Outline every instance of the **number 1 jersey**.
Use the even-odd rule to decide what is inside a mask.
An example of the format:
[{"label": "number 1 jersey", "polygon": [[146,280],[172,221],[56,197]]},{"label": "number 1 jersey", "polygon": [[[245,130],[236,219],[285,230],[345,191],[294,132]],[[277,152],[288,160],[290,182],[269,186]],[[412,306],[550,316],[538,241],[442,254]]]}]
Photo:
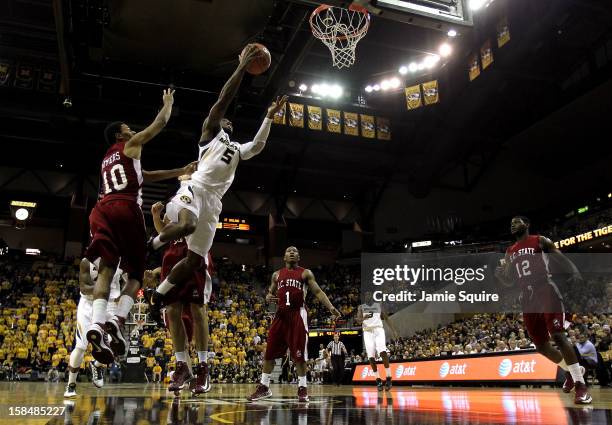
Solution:
[{"label": "number 1 jersey", "polygon": [[304,306],[304,302],[306,291],[306,282],[302,276],[305,269],[301,267],[297,267],[293,269],[284,268],[279,270],[277,281],[278,311],[281,312],[287,310],[298,310]]},{"label": "number 1 jersey", "polygon": [[104,202],[112,200],[124,200],[133,201],[142,206],[142,190],[143,178],[140,160],[127,157],[124,153],[126,142],[119,142],[111,146],[104,156],[101,166],[101,177],[100,184],[99,201]]}]

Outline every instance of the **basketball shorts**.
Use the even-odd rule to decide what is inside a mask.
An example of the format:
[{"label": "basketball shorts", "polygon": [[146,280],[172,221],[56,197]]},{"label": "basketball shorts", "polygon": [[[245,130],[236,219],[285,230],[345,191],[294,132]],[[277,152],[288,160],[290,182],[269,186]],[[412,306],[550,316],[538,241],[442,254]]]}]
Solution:
[{"label": "basketball shorts", "polygon": [[380,327],[377,327],[366,330],[364,328],[363,334],[364,344],[368,358],[375,358],[383,352],[387,351],[385,333],[384,328]]},{"label": "basketball shorts", "polygon": [[272,360],[283,357],[289,348],[291,357],[295,361],[308,361],[308,355],[307,350],[308,336],[307,313],[305,307],[298,309],[294,309],[277,311],[268,333],[266,351],[264,357],[265,360]]},{"label": "basketball shorts", "polygon": [[[77,307],[77,325],[75,341],[75,348],[79,348],[83,350],[87,350],[88,343],[86,336],[87,329],[92,325],[93,309],[93,298],[90,296],[85,296],[81,294],[78,306]],[[116,314],[117,307],[117,303],[109,301],[107,305],[107,319],[109,319]]]},{"label": "basketball shorts", "polygon": [[[203,258],[200,268],[195,272],[190,280],[180,287],[175,287],[168,292],[164,297],[164,304],[169,305],[177,302],[181,302],[187,305],[191,303],[201,305],[208,304],[212,291],[212,278],[207,269],[205,260]],[[161,281],[165,279],[176,264],[187,255],[187,245],[183,242],[176,242],[170,244],[165,250],[162,262]]]},{"label": "basketball shorts", "polygon": [[130,278],[142,281],[145,268],[146,246],[146,232],[144,218],[141,208],[136,202],[125,200],[113,200],[106,202],[98,202],[92,210],[89,216],[91,239],[85,254],[86,258],[93,262],[102,257],[107,264],[116,267],[121,259],[121,269],[128,274]]},{"label": "basketball shorts", "polygon": [[179,213],[181,209],[186,209],[190,211],[198,217],[198,223],[193,234],[189,235],[186,239],[189,250],[205,258],[212,245],[222,207],[221,198],[215,193],[197,185],[191,184],[188,185],[182,185],[166,207],[166,213],[169,219],[173,222],[178,222]]}]

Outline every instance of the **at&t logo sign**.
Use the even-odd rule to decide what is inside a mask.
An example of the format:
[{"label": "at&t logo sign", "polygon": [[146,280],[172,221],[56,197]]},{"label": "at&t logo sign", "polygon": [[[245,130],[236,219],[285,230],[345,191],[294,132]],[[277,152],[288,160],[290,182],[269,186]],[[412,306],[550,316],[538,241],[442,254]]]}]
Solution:
[{"label": "at&t logo sign", "polygon": [[531,374],[535,373],[536,360],[527,361],[523,360],[518,361],[514,362],[508,358],[504,358],[500,363],[498,367],[498,372],[499,376],[504,378],[509,376],[511,374]]},{"label": "at&t logo sign", "polygon": [[450,375],[466,375],[467,364],[449,364],[448,362],[444,362],[440,367],[439,372],[439,376],[443,379]]}]

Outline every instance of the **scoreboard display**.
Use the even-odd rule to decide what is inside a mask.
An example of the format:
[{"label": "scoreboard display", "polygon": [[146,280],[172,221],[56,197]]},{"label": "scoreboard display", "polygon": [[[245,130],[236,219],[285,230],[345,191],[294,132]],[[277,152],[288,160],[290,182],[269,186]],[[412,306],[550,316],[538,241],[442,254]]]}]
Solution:
[{"label": "scoreboard display", "polygon": [[247,219],[242,218],[230,217],[223,217],[217,225],[217,229],[228,230],[247,231],[251,231],[251,226]]},{"label": "scoreboard display", "polygon": [[393,11],[412,15],[419,15],[447,22],[453,22],[465,25],[472,25],[471,14],[466,0],[377,0],[375,4],[379,8],[383,9],[382,16],[393,19]]}]

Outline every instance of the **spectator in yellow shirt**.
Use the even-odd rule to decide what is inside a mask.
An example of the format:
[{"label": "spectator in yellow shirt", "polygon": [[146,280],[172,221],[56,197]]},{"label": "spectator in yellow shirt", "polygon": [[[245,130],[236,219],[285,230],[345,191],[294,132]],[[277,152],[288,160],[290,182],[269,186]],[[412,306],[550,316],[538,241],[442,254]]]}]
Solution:
[{"label": "spectator in yellow shirt", "polygon": [[153,374],[152,373],[153,378],[153,382],[161,382],[161,374],[162,370],[161,366],[157,363],[156,362],[152,370]]}]

